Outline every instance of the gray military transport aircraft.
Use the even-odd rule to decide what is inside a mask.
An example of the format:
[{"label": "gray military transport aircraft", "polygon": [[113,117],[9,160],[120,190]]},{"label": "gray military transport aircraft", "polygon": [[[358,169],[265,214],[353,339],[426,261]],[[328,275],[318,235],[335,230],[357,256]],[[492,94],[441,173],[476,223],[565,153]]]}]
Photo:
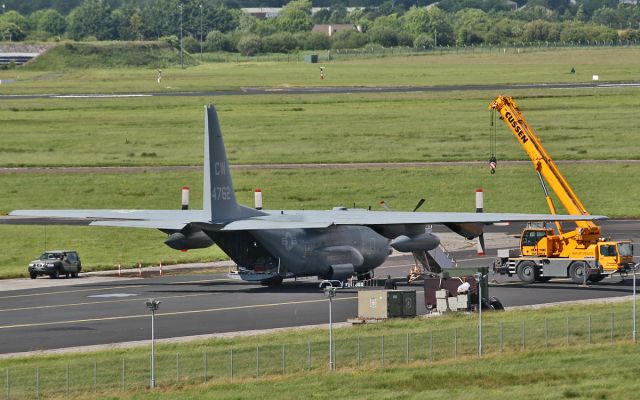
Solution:
[{"label": "gray military transport aircraft", "polygon": [[535,214],[435,212],[410,212],[376,211],[338,207],[331,210],[259,210],[240,205],[236,199],[217,114],[214,106],[205,106],[203,210],[15,210],[9,215],[48,218],[64,218],[70,221],[81,219],[93,226],[156,228],[168,234],[165,244],[177,250],[204,248],[216,244],[237,264],[240,278],[249,281],[258,281],[266,285],[279,285],[284,278],[316,276],[322,279],[342,280],[355,275],[366,277],[386,260],[392,250],[422,254],[437,247],[441,240],[428,229],[431,224],[442,224],[469,240],[481,234],[484,225],[500,222],[517,221],[564,221],[601,219],[606,217]]}]

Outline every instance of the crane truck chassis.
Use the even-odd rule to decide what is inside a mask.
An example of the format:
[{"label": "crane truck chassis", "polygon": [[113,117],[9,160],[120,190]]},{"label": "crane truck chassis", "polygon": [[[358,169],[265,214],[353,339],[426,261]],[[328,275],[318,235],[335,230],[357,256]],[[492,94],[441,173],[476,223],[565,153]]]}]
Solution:
[{"label": "crane truck chassis", "polygon": [[[494,262],[493,272],[510,276],[517,275],[520,280],[526,283],[545,282],[552,278],[571,278],[575,283],[598,282],[609,275],[618,273],[623,275],[633,267],[633,244],[629,240],[617,241],[607,240],[601,236],[601,228],[592,221],[578,221],[574,230],[565,231],[559,222],[555,221],[556,229],[526,227],[521,233],[519,251],[512,249],[498,250],[498,256]],[[528,125],[512,97],[500,96],[488,106],[493,113],[497,111],[530,158],[537,173],[551,214],[556,214],[556,210],[547,188],[546,181],[570,215],[589,215],[586,209],[553,161],[539,139]],[[494,152],[490,158],[490,167],[493,175],[497,162]],[[495,139],[492,137],[492,150],[494,146]]]}]

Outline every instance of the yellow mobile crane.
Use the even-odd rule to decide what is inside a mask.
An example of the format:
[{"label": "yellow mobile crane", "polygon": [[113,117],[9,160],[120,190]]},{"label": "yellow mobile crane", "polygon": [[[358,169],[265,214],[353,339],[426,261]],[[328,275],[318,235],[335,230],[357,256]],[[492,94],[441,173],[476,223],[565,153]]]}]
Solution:
[{"label": "yellow mobile crane", "polygon": [[[555,221],[556,229],[526,227],[522,232],[520,239],[520,254],[512,257],[507,253],[499,251],[494,267],[495,272],[511,276],[517,274],[520,280],[527,283],[545,281],[558,277],[570,277],[575,283],[582,283],[586,281],[596,282],[613,273],[625,273],[633,264],[633,244],[629,241],[614,241],[602,239],[600,227],[592,221],[576,221],[576,229],[564,231],[560,223]],[[570,215],[590,215],[585,208],[520,112],[515,101],[510,97],[500,96],[489,105],[490,110],[497,111],[529,156],[538,175],[551,213],[556,215],[556,210],[548,191],[546,181]],[[493,153],[490,161],[493,174],[497,163]]]}]

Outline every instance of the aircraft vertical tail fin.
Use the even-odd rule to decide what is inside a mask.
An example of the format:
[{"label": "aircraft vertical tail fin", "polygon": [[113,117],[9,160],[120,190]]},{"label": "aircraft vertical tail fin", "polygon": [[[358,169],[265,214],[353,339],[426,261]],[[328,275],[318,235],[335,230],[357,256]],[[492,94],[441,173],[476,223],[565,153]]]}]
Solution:
[{"label": "aircraft vertical tail fin", "polygon": [[226,222],[265,214],[257,210],[242,206],[236,200],[222,135],[216,110],[213,105],[205,106],[204,160],[203,210],[206,217],[213,222]]}]

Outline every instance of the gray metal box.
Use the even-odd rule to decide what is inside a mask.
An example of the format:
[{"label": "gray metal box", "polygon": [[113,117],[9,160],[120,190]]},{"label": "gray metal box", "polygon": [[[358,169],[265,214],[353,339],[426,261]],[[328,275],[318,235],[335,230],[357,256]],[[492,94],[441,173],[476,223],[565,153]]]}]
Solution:
[{"label": "gray metal box", "polygon": [[362,290],[358,292],[358,318],[383,319],[393,317],[416,316],[416,295],[415,291],[392,290]]}]

